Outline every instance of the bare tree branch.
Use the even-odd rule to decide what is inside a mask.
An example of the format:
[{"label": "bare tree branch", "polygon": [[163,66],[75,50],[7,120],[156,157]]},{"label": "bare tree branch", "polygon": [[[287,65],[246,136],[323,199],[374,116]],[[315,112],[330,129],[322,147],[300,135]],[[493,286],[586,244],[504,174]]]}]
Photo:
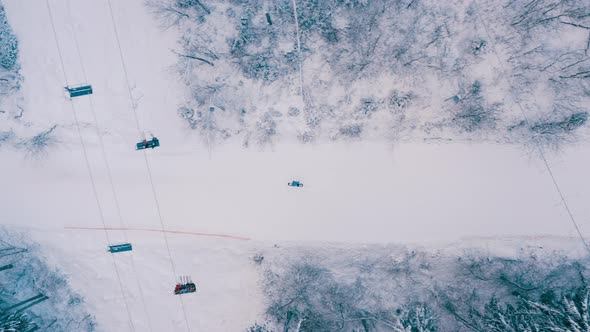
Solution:
[{"label": "bare tree branch", "polygon": [[177,52],[173,50],[171,50],[172,52],[181,57],[197,60],[201,61],[211,66],[214,66],[214,64],[206,59],[191,55],[183,54]]}]

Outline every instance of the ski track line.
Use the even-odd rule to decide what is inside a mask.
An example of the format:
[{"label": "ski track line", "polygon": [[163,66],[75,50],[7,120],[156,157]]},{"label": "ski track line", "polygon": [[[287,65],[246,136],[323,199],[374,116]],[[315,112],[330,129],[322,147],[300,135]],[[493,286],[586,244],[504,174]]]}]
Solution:
[{"label": "ski track line", "polygon": [[238,236],[224,234],[210,233],[205,233],[185,231],[166,230],[158,229],[149,229],[118,227],[85,227],[69,226],[65,226],[65,229],[93,230],[99,230],[122,231],[138,231],[159,232],[179,234],[184,234],[201,236],[226,238],[230,239],[246,241],[251,240],[250,238]]}]

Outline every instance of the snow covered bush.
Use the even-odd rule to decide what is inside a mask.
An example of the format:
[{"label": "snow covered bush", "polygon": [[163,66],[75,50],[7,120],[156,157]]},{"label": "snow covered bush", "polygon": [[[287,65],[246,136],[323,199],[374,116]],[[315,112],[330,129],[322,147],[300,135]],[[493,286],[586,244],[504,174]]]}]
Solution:
[{"label": "snow covered bush", "polygon": [[366,247],[362,249],[337,247],[318,250],[299,247],[279,249],[275,252],[265,252],[265,265],[258,265],[263,275],[262,286],[267,298],[267,323],[262,331],[369,331],[422,332],[466,330],[479,332],[488,331],[586,331],[590,325],[588,308],[590,292],[587,283],[589,261],[585,258],[581,259],[570,258],[549,250],[527,249],[515,257],[491,256],[472,248],[449,255],[438,252],[429,252],[400,247]]},{"label": "snow covered bush", "polygon": [[[26,329],[9,330],[8,326],[25,326],[36,327],[43,331],[95,331],[95,323],[93,317],[87,313],[83,298],[69,288],[66,276],[56,268],[48,266],[43,260],[41,248],[20,234],[2,229],[0,236],[0,266],[6,266],[11,265],[12,267],[0,272],[0,331],[26,331]],[[38,294],[37,300],[6,310],[10,306],[31,298]],[[18,242],[19,246],[11,245]]]},{"label": "snow covered bush", "polygon": [[460,93],[461,96],[456,103],[456,108],[450,121],[450,126],[454,127],[462,131],[471,133],[472,132],[489,129],[488,130],[495,129],[496,122],[498,119],[498,105],[487,105],[483,97],[482,90],[482,83],[476,80],[469,88],[468,90]]},{"label": "snow covered bush", "polygon": [[289,116],[296,117],[300,114],[300,110],[298,108],[294,107],[290,107],[287,114],[288,114]]},{"label": "snow covered bush", "polygon": [[[387,298],[392,295],[380,292],[371,276],[361,270],[360,275],[344,276],[336,269],[329,269],[308,258],[304,257],[278,270],[266,270],[264,287],[269,300],[267,313],[276,326],[286,330],[305,331],[332,331],[336,330],[357,331],[437,331],[437,317],[426,303],[407,303],[396,309],[396,300]],[[410,265],[406,265],[407,261],[398,267],[404,273],[409,272]],[[384,268],[386,273],[391,273],[391,265]]]},{"label": "snow covered bush", "polygon": [[388,99],[387,106],[395,113],[404,112],[408,107],[410,107],[413,101],[417,97],[411,92],[405,93],[397,90],[394,90]]},{"label": "snow covered bush", "polygon": [[261,254],[257,254],[252,258],[255,263],[259,265],[262,264],[263,260],[264,260],[264,256]]},{"label": "snow covered bush", "polygon": [[306,132],[299,133],[297,137],[300,142],[306,144],[304,143],[309,143],[313,142],[314,138],[315,138],[313,132],[308,131],[304,131]]},{"label": "snow covered bush", "polygon": [[505,332],[516,331],[588,331],[590,327],[590,314],[589,309],[590,301],[590,289],[586,286],[570,290],[562,290],[558,296],[553,295],[549,298],[520,298],[514,303],[501,303],[495,296],[486,304],[483,311],[474,311],[470,321],[465,324],[470,325],[472,330]]},{"label": "snow covered bush", "polygon": [[532,144],[545,148],[558,149],[563,145],[574,141],[576,137],[576,130],[586,124],[588,117],[588,112],[584,111],[573,112],[569,111],[556,111],[531,123],[527,123],[524,119],[517,124],[509,127],[509,131],[516,133]]},{"label": "snow covered bush", "polygon": [[331,272],[323,268],[307,263],[293,265],[285,276],[276,279],[273,286],[278,288],[271,290],[276,292],[283,288],[285,295],[275,294],[277,296],[269,307],[269,315],[279,323],[290,329],[302,331],[329,331],[339,329],[349,330],[363,325],[364,310],[358,307],[356,303],[359,299],[359,290],[354,286],[336,282]]},{"label": "snow covered bush", "polygon": [[553,119],[548,119],[540,120],[532,124],[529,129],[532,134],[533,140],[544,146],[558,146],[568,140],[576,129],[582,126],[587,122],[588,116],[588,112],[577,112],[564,117],[552,120]]},{"label": "snow covered bush", "polygon": [[9,315],[5,317],[0,317],[0,332],[9,332],[28,331],[28,330],[36,327],[36,325],[32,323],[25,313],[15,313]]},{"label": "snow covered bush", "polygon": [[[514,105],[524,109],[533,123],[529,129],[533,139],[543,146],[556,146],[567,137],[571,140],[575,136],[571,135],[584,124],[583,115],[578,119],[572,119],[577,125],[571,126],[566,124],[568,113],[587,114],[590,97],[588,84],[584,81],[590,76],[590,7],[585,0],[572,0],[568,1],[548,0],[530,1],[519,0],[507,2],[506,15],[499,19],[511,27],[514,35],[510,40],[504,40],[505,47],[510,53],[507,61],[511,67],[513,80],[512,93],[520,105]],[[550,118],[543,120],[534,120],[540,118],[545,114],[552,114]],[[568,41],[563,40],[564,36],[573,37]],[[534,102],[534,99],[543,99],[542,103]]]},{"label": "snow covered bush", "polygon": [[[20,67],[18,63],[19,47],[18,40],[7,21],[6,14],[4,7],[0,3],[0,96],[7,96],[15,93],[20,87],[21,77],[19,73]],[[12,115],[12,112],[5,112],[3,109],[1,113]]]},{"label": "snow covered bush", "polygon": [[410,306],[407,305],[402,308],[397,310],[397,315],[399,318],[399,324],[403,327],[402,331],[419,332],[433,332],[438,331],[437,322],[437,316],[433,314],[432,309],[425,304],[418,303]]},{"label": "snow covered bush", "polygon": [[256,124],[256,128],[257,140],[260,145],[264,145],[272,142],[272,139],[277,133],[276,129],[277,125],[276,121],[273,116],[270,112],[266,112]]},{"label": "snow covered bush", "polygon": [[351,124],[340,128],[339,130],[339,134],[350,138],[359,138],[362,132],[363,128],[362,124]]},{"label": "snow covered bush", "polygon": [[14,133],[11,131],[7,131],[5,132],[0,132],[0,146],[4,143],[9,141],[13,139],[14,137]]},{"label": "snow covered bush", "polygon": [[55,125],[48,129],[38,134],[29,139],[25,139],[18,143],[17,147],[24,149],[30,156],[38,156],[46,152],[49,147],[57,141],[53,133],[57,126]]},{"label": "snow covered bush", "polygon": [[185,106],[178,108],[178,113],[180,117],[187,121],[187,122],[192,129],[196,129],[198,126],[198,120],[201,116],[199,112],[195,118],[195,111],[191,108]]},{"label": "snow covered bush", "polygon": [[[462,271],[468,278],[463,280],[463,284],[449,285],[438,289],[439,299],[443,308],[455,318],[457,322],[472,331],[488,331],[491,326],[493,331],[524,331],[552,331],[551,326],[556,326],[555,317],[571,322],[576,321],[575,314],[566,308],[572,304],[576,306],[583,305],[584,295],[587,291],[586,281],[588,261],[569,259],[562,256],[540,257],[533,253],[530,257],[519,259],[492,257],[477,257],[473,255],[462,257],[457,269],[458,275]],[[553,331],[574,331],[565,327],[570,324],[562,320],[561,327]]]},{"label": "snow covered bush", "polygon": [[181,20],[195,17],[199,19],[210,13],[209,9],[199,0],[175,0],[171,1],[147,0],[146,4],[154,13],[160,17],[165,26],[171,26],[179,23]]},{"label": "snow covered bush", "polygon": [[373,97],[365,97],[360,99],[360,104],[355,111],[355,116],[358,118],[368,118],[378,111],[382,105],[382,102]]},{"label": "snow covered bush", "polygon": [[272,332],[274,331],[270,328],[269,328],[267,324],[261,324],[255,323],[255,324],[249,327],[246,331],[247,332]]},{"label": "snow covered bush", "polygon": [[22,78],[20,73],[19,56],[19,42],[7,20],[6,12],[4,7],[0,2],[0,146],[4,145],[8,143],[17,145],[22,142],[20,129],[31,126],[31,123],[26,123],[21,122],[23,116],[24,110],[21,105],[22,101],[22,97],[19,92],[21,86]]}]

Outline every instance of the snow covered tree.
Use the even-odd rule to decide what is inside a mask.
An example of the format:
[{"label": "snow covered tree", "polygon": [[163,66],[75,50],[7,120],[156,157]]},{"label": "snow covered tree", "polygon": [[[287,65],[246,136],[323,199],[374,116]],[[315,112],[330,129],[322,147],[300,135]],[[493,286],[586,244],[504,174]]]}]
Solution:
[{"label": "snow covered tree", "polygon": [[16,146],[23,149],[31,156],[39,156],[44,154],[50,146],[56,143],[57,141],[53,132],[57,128],[57,124],[48,129],[28,139],[24,139],[20,142],[16,144]]},{"label": "snow covered tree", "polygon": [[561,332],[584,331],[590,330],[589,294],[590,290],[585,286],[577,289],[563,292],[561,298],[547,302],[540,299],[531,299],[521,298],[514,303],[501,303],[495,296],[487,303],[482,311],[474,310],[471,321],[465,324],[467,328],[476,331],[507,332],[519,331],[526,332],[549,331]]},{"label": "snow covered tree", "polygon": [[[395,310],[393,306],[395,294],[380,294],[379,289],[368,289],[368,284],[359,276],[352,279],[341,280],[330,270],[304,259],[303,261],[292,264],[278,273],[267,271],[265,275],[265,290],[269,299],[267,313],[274,327],[278,329],[293,331],[332,331],[336,330],[357,331],[432,332],[437,331],[438,327],[437,323],[438,317],[430,307],[424,303],[413,302],[406,304]],[[400,266],[387,266],[391,270],[403,274],[407,272],[405,263],[401,262]]]},{"label": "snow covered tree", "polygon": [[6,14],[3,6],[0,4],[0,66],[7,70],[12,70],[17,69],[18,57],[18,41],[6,19]]},{"label": "snow covered tree", "polygon": [[438,331],[437,319],[438,319],[430,307],[420,302],[419,304],[407,305],[400,309],[396,313],[400,323],[403,327],[404,331],[413,332],[433,332]]},{"label": "snow covered tree", "polygon": [[588,119],[588,112],[578,108],[575,110],[557,107],[552,113],[541,117],[537,119],[532,123],[522,120],[517,124],[510,127],[509,130],[523,136],[532,144],[540,146],[544,148],[550,148],[557,149],[563,145],[572,141],[575,139],[576,130],[585,125]]},{"label": "snow covered tree", "polygon": [[[13,308],[6,312],[0,311],[0,327],[5,327],[2,323],[5,316],[10,317],[10,324],[24,324],[29,322],[43,328],[42,331],[94,331],[95,327],[94,318],[86,312],[83,298],[70,289],[66,276],[58,270],[49,266],[41,259],[39,247],[26,238],[23,234],[14,233],[0,228],[0,243],[20,243],[18,248],[27,250],[13,250],[12,245],[2,249],[4,253],[8,247],[13,254],[0,257],[0,265],[12,264],[12,268],[0,272],[0,283],[2,290],[2,308],[6,308],[31,298],[38,299]],[[5,332],[20,331],[27,331],[27,329],[18,329],[14,330],[6,329]],[[32,298],[31,294],[40,294]],[[30,318],[30,317],[35,317],[32,323]]]},{"label": "snow covered tree", "polygon": [[586,267],[588,262],[568,259],[562,256],[550,257],[541,257],[533,254],[529,257],[511,258],[467,256],[460,259],[456,276],[463,282],[445,286],[446,289],[437,291],[438,300],[443,308],[459,323],[471,331],[513,332],[518,331],[530,332],[545,331],[587,331],[588,321],[588,287],[586,281]]},{"label": "snow covered tree", "polygon": [[[521,0],[514,0],[506,3],[503,17],[496,17],[501,26],[509,27],[505,35],[511,34],[511,38],[497,40],[501,47],[511,53],[506,60],[511,69],[511,93],[517,103],[516,107],[525,113],[526,118],[517,124],[508,127],[510,132],[517,135],[514,139],[543,147],[557,148],[576,139],[575,132],[585,124],[590,100],[589,87],[586,80],[590,75],[590,5],[585,0],[537,0],[533,1]],[[576,36],[567,42],[561,41],[562,36]],[[535,101],[541,95],[546,99],[542,102]]]},{"label": "snow covered tree", "polygon": [[268,324],[264,323],[264,324],[255,323],[255,324],[249,327],[246,331],[247,332],[273,332],[273,331],[269,326],[268,328]]},{"label": "snow covered tree", "polygon": [[458,94],[461,96],[455,104],[456,108],[452,110],[453,115],[450,121],[451,126],[465,132],[473,132],[485,129],[495,129],[495,126],[498,119],[498,105],[488,105],[486,104],[482,90],[482,83],[476,80],[471,86]]},{"label": "snow covered tree", "polygon": [[10,314],[6,316],[0,311],[0,327],[0,332],[15,332],[26,331],[31,328],[35,326],[30,320],[25,313],[18,313]]}]

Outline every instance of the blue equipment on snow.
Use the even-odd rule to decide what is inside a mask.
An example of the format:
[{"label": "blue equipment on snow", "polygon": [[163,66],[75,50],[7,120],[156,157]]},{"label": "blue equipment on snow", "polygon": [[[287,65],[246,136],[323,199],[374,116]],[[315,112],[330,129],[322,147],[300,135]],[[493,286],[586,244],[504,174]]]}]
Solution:
[{"label": "blue equipment on snow", "polygon": [[288,183],[288,186],[297,187],[303,187],[303,183],[302,183],[299,181],[293,181]]}]

